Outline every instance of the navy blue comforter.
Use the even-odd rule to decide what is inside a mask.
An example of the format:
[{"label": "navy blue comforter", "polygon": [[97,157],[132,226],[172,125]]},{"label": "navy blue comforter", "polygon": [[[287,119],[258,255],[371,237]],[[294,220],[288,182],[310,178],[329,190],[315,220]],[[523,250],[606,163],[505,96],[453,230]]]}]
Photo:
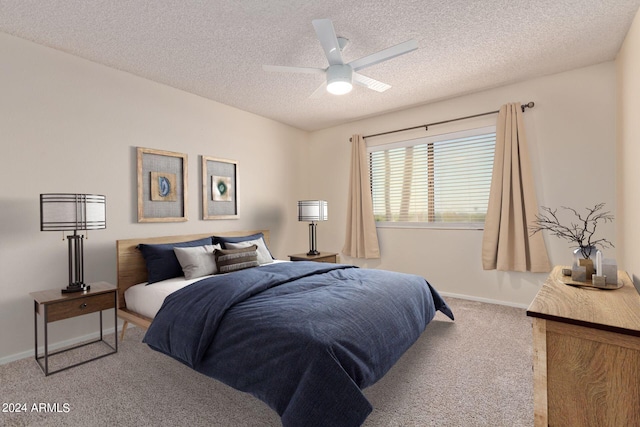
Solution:
[{"label": "navy blue comforter", "polygon": [[351,266],[307,262],[273,264],[201,280],[168,296],[143,339],[152,348],[176,359],[198,371],[263,400],[279,414],[285,427],[320,426],[359,426],[373,409],[360,390],[379,380],[416,340],[439,309],[453,320],[451,310],[437,292],[421,277],[379,270],[355,268]]}]

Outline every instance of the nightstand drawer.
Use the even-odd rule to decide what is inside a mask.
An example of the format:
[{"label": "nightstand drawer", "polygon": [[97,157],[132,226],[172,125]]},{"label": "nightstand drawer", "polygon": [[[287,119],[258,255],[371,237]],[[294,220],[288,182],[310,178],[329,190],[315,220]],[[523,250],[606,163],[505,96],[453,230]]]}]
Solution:
[{"label": "nightstand drawer", "polygon": [[110,292],[101,294],[79,298],[76,298],[61,302],[49,304],[47,310],[47,317],[46,322],[52,322],[99,311],[108,309],[115,308],[115,301],[114,292]]},{"label": "nightstand drawer", "polygon": [[313,261],[319,262],[330,263],[335,263],[337,262],[336,257],[336,255],[329,255],[331,256],[319,257]]}]

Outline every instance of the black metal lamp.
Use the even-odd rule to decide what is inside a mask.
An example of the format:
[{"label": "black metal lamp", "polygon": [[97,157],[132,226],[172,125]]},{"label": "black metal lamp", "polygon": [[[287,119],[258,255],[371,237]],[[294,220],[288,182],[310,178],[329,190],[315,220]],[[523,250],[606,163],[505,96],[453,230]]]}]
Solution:
[{"label": "black metal lamp", "polygon": [[316,245],[317,241],[316,236],[316,221],[326,221],[328,218],[328,206],[326,201],[320,200],[303,200],[298,202],[298,221],[310,221],[309,228],[309,242],[310,250],[306,255],[318,255],[321,253],[317,251]]},{"label": "black metal lamp", "polygon": [[79,235],[76,231],[83,230],[106,229],[106,197],[102,195],[57,193],[40,194],[40,217],[41,231],[73,231],[73,235],[67,235],[69,259],[69,283],[66,289],[61,289],[63,293],[77,292],[89,290],[91,286],[84,284],[83,240],[85,235]]}]

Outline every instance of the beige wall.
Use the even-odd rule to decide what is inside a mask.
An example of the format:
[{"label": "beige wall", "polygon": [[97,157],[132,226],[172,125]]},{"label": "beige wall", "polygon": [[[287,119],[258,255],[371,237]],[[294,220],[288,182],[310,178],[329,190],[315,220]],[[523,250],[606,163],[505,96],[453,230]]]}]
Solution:
[{"label": "beige wall", "polygon": [[616,60],[617,76],[618,110],[618,180],[617,189],[618,227],[617,234],[619,259],[621,267],[631,275],[637,284],[640,279],[640,228],[637,214],[640,210],[640,194],[638,187],[640,180],[640,100],[640,12],[638,12]]},{"label": "beige wall", "polygon": [[[115,240],[130,237],[198,233],[219,230],[269,228],[272,232],[272,248],[276,256],[281,257],[306,245],[306,234],[290,226],[296,222],[295,204],[301,193],[299,165],[308,133],[218,103],[0,33],[0,137],[2,166],[0,175],[0,362],[14,355],[30,355],[33,347],[33,304],[28,292],[67,286],[67,248],[60,233],[39,232],[39,194],[49,192],[97,193],[107,195],[107,229],[91,232],[85,245],[86,281],[104,280],[116,283]],[[136,219],[136,179],[135,150],[137,146],[188,153],[189,221],[172,224],[137,224]],[[238,160],[240,180],[240,219],[220,221],[200,220],[200,179],[199,154]],[[97,315],[86,320],[71,319],[54,323],[50,329],[52,343],[97,331]],[[113,327],[112,316],[107,316],[106,327]]]},{"label": "beige wall", "polygon": [[[527,111],[524,117],[540,205],[552,207],[569,206],[580,209],[602,202],[616,215],[615,186],[615,67],[613,61],[590,67],[528,81],[339,126],[312,133],[308,168],[310,177],[309,191],[313,196],[328,200],[330,221],[318,225],[319,248],[339,252],[344,240],[348,174],[350,152],[348,139],[352,133],[371,134],[495,110],[507,102],[535,102],[535,108]],[[442,292],[520,305],[529,305],[546,276],[542,274],[508,273],[482,270],[480,255],[482,232],[473,230],[399,229],[378,229],[383,258],[373,261],[354,260],[344,257],[344,261],[370,267],[421,274]],[[568,264],[571,260],[571,250],[566,242],[545,236],[552,264]],[[447,132],[464,125],[483,125],[496,119],[492,117],[431,128],[429,133]],[[614,240],[615,224],[602,226],[603,236]],[[410,138],[425,132],[421,130],[393,135],[395,139]],[[607,256],[615,257],[615,250],[605,252]],[[382,139],[374,138],[368,142],[377,143]]]},{"label": "beige wall", "polygon": [[[322,198],[329,201],[330,221],[318,225],[319,249],[340,252],[344,238],[349,158],[349,136],[353,133],[368,134],[497,109],[503,102],[534,100],[536,107],[524,115],[540,204],[551,206],[567,205],[580,208],[602,201],[615,212],[615,64],[611,62],[347,124],[309,134],[242,111],[0,33],[0,61],[3,73],[0,82],[0,122],[3,166],[0,175],[4,184],[0,189],[0,362],[31,354],[33,344],[32,305],[28,292],[64,286],[67,278],[66,244],[58,233],[39,232],[38,194],[45,192],[106,193],[108,202],[108,229],[92,232],[85,246],[87,280],[115,281],[115,240],[128,237],[195,233],[218,230],[268,228],[272,230],[272,249],[278,258],[306,249],[307,225],[296,220],[295,203],[300,198]],[[481,231],[383,229],[379,233],[384,258],[378,261],[342,260],[360,265],[421,274],[444,293],[521,305],[530,303],[545,275],[483,272],[480,261]],[[139,146],[181,152],[189,154],[189,222],[172,224],[137,224],[136,219],[135,147]],[[200,189],[199,154],[239,160],[240,184],[240,220],[200,221]],[[95,325],[72,318],[52,325],[52,342],[73,339],[96,331]],[[547,237],[552,263],[568,263],[570,250],[565,243]],[[614,239],[615,225],[604,227],[604,236]],[[461,124],[431,129],[438,133],[452,130]],[[491,121],[486,118],[472,122],[479,126]],[[418,133],[406,133],[392,137],[408,138]]]}]

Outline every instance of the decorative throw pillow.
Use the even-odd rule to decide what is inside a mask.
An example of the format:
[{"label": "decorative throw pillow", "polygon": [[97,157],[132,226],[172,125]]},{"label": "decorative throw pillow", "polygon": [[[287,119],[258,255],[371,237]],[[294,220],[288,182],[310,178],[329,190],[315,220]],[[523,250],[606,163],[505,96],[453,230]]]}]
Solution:
[{"label": "decorative throw pillow", "polygon": [[257,245],[253,245],[247,248],[235,249],[217,249],[214,251],[214,255],[217,267],[219,273],[227,273],[244,269],[258,266],[259,264],[257,260]]},{"label": "decorative throw pillow", "polygon": [[213,244],[222,244],[223,249],[227,249],[227,245],[230,243],[236,243],[248,241],[258,240],[262,239],[262,243],[266,249],[271,259],[274,259],[268,248],[264,239],[264,234],[261,232],[250,235],[244,236],[232,236],[234,237],[226,236],[212,236]]},{"label": "decorative throw pillow", "polygon": [[203,245],[205,246],[191,247],[174,247],[173,250],[182,268],[182,270],[186,279],[192,279],[203,276],[215,274],[217,271],[216,262],[213,253],[215,249],[221,249],[220,245]]},{"label": "decorative throw pillow", "polygon": [[242,241],[240,242],[225,242],[225,248],[230,249],[237,249],[249,247],[255,245],[257,246],[257,260],[260,265],[271,263],[274,261],[262,237],[258,238],[260,239]]},{"label": "decorative throw pillow", "polygon": [[189,247],[209,245],[213,244],[211,236],[206,238],[186,242],[163,244],[139,244],[138,248],[141,252],[144,258],[146,264],[148,276],[148,284],[150,284],[175,277],[183,276],[182,268],[173,250],[176,247]]}]

